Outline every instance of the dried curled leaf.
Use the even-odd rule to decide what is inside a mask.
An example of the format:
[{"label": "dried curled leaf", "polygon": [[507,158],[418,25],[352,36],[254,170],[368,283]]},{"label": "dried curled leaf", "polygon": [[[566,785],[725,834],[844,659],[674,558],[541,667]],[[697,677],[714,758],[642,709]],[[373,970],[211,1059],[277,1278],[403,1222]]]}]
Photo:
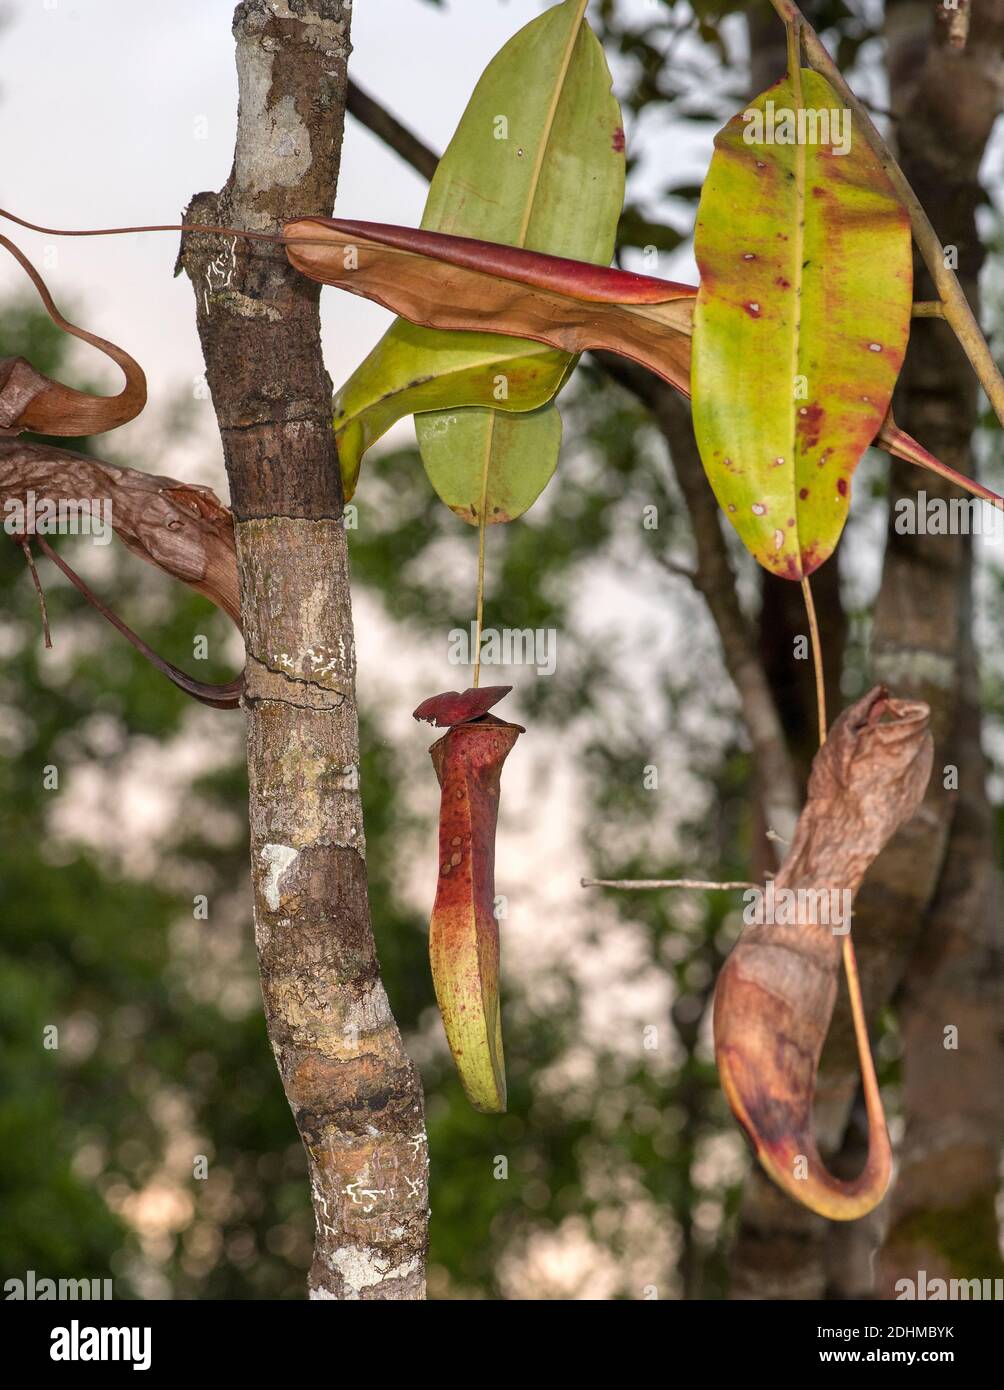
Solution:
[{"label": "dried curled leaf", "polygon": [[99,600],[48,544],[41,526],[29,524],[39,500],[102,506],[119,540],[135,555],[206,596],[240,628],[240,607],[236,553],[232,514],[208,488],[105,463],[72,451],[15,441],[0,441],[0,502],[7,518],[28,518],[27,532],[106,618],[178,686],[204,703],[227,708],[238,706],[244,678],[218,686],[196,681],[159,657]]},{"label": "dried curled leaf", "polygon": [[429,751],[441,786],[437,891],[430,924],[429,947],[434,986],[447,1038],[464,1089],[475,1110],[498,1114],[506,1109],[506,1088],[499,999],[500,941],[495,908],[494,855],[502,765],[523,729],[484,711],[509,691],[507,686],[435,696],[419,705],[414,717],[452,725]]},{"label": "dried curled leaf", "polygon": [[930,776],[933,753],[927,705],[893,698],[879,685],[841,715],[814,761],[807,798],[790,850],[772,883],[776,902],[781,890],[795,890],[790,921],[747,924],[721,972],[714,997],[714,1036],[720,1079],[730,1105],[767,1173],[796,1200],[832,1220],[862,1217],[883,1198],[891,1170],[891,1153],[880,1109],[869,1105],[869,1156],[858,1179],[846,1183],[829,1175],[818,1153],[812,1131],[812,1102],[819,1059],[836,998],[841,938],[803,890],[827,891],[848,892],[852,901],[869,867],[893,834],[917,811]]},{"label": "dried curled leaf", "polygon": [[50,317],[63,331],[95,347],[116,362],[125,376],[125,386],[118,395],[110,397],[93,396],[69,387],[44,375],[23,358],[0,358],[0,435],[11,435],[28,431],[60,437],[83,437],[111,430],[136,417],[146,404],[146,378],[138,363],[120,347],[70,323],[59,313],[43,280],[31,263],[14,243],[0,234],[0,242],[14,257],[30,277]]}]

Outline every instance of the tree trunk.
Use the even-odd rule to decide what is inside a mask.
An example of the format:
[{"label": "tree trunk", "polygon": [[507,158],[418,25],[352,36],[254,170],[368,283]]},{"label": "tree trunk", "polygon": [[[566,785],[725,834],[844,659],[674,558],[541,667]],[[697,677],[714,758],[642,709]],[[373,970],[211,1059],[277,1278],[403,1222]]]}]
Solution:
[{"label": "tree trunk", "polygon": [[[903,576],[915,611],[926,593],[945,592],[940,615],[933,602],[922,620],[930,627],[926,640],[904,646],[902,597],[888,618],[885,646],[892,657],[929,682],[949,670],[954,688],[950,708],[943,711],[943,749],[935,750],[936,795],[952,804],[947,851],[939,881],[905,974],[902,1004],[905,1133],[896,1188],[891,1198],[889,1231],[879,1259],[879,1290],[884,1297],[895,1297],[895,1283],[924,1269],[933,1277],[1001,1277],[995,1210],[1004,1105],[1004,1054],[999,1023],[1004,995],[999,885],[992,811],[987,794],[972,625],[971,547],[967,538],[902,538],[895,548],[907,555],[911,572]],[[1004,0],[987,0],[974,11],[967,47],[960,52],[948,47],[943,27],[932,34],[930,7],[913,0],[896,0],[888,6],[889,58],[894,109],[901,113],[900,159],[945,245],[957,248],[959,276],[975,308],[982,253],[974,216],[981,197],[978,174],[986,144],[1004,99]],[[930,323],[918,340],[904,380],[902,424],[949,463],[971,474],[975,469],[969,441],[977,419],[977,392],[962,354],[943,325]],[[957,793],[944,788],[944,767],[958,767]],[[927,485],[927,492],[952,497],[964,494]],[[918,284],[918,298],[932,292],[925,275]]]},{"label": "tree trunk", "polygon": [[[223,445],[235,517],[246,649],[251,848],[256,940],[269,1038],[308,1159],[317,1230],[309,1286],[312,1299],[422,1299],[427,1220],[427,1149],[420,1078],[405,1052],[381,982],[369,914],[360,792],[354,648],[341,482],[331,423],[331,384],[322,362],[317,287],[290,269],[281,246],[188,233],[180,260],[195,289],[198,327]],[[240,113],[233,170],[221,193],[195,195],[185,220],[275,233],[292,217],[331,214],[337,181],[347,81],[351,0],[300,0],[299,4],[245,0],[234,11]]]},{"label": "tree trunk", "polygon": [[1004,1104],[1004,1039],[1000,1025],[1004,1004],[1004,960],[1001,937],[1001,899],[993,811],[986,793],[986,762],[981,745],[976,659],[968,631],[963,648],[963,680],[958,735],[952,752],[957,758],[959,787],[945,867],[918,946],[910,959],[899,1009],[904,1048],[903,1069],[905,1131],[899,1158],[899,1177],[890,1201],[889,1227],[878,1259],[877,1282],[879,1297],[895,1298],[897,1280],[917,1281],[922,1268],[930,1278],[1000,1278],[1004,1275],[996,1211]]}]

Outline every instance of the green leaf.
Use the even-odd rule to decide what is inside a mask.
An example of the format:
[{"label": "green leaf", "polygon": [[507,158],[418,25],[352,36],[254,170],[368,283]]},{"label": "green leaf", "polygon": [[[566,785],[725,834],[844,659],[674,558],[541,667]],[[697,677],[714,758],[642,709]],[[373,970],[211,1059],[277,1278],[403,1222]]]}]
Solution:
[{"label": "green leaf", "polygon": [[[421,227],[604,264],[610,261],[624,189],[624,156],[620,114],[601,47],[583,19],[585,0],[566,0],[527,25],[509,41],[484,71],[432,182]],[[423,461],[436,491],[458,514],[476,524],[484,492],[488,520],[510,520],[531,504],[555,470],[561,423],[539,408],[555,396],[577,359],[527,340],[482,333],[452,333],[416,327],[398,320],[335,398],[335,423],[347,497],[354,491],[363,452],[399,418],[418,411],[416,425]]]},{"label": "green leaf", "polygon": [[416,415],[416,429],[428,476],[439,496],[461,517],[473,525],[478,525],[483,479],[487,468],[488,482],[486,521],[490,524],[508,521],[526,512],[549,481],[557,465],[562,433],[561,415],[552,403],[522,415],[494,409],[473,408]]},{"label": "green leaf", "polygon": [[334,419],[346,498],[354,493],[363,453],[399,419],[420,411],[480,405],[492,400],[502,384],[507,384],[510,410],[531,410],[549,401],[562,384],[573,359],[542,344],[472,332],[457,333],[430,330],[399,319],[335,396]]},{"label": "green leaf", "polygon": [[[755,559],[774,573],[796,581],[809,574],[833,552],[847,517],[853,469],[883,423],[904,355],[912,316],[912,272],[910,222],[876,157],[827,81],[804,68],[800,73],[804,134],[818,139],[782,144],[783,112],[795,113],[800,103],[788,76],[764,93],[720,132],[697,215],[694,246],[702,280],[695,308],[692,359],[693,418],[702,461],[718,501]],[[821,113],[841,113],[829,131],[830,141],[819,143]]]}]

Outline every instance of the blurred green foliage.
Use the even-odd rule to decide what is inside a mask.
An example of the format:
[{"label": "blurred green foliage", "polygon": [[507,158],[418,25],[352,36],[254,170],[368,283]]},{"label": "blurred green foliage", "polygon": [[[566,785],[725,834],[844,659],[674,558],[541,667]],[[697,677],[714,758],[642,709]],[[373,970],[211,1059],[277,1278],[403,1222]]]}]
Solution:
[{"label": "blurred green foliage", "polygon": [[[42,561],[55,651],[43,650],[34,592],[19,549],[0,546],[1,884],[5,909],[0,954],[0,1202],[0,1268],[5,1276],[115,1277],[116,1297],[301,1298],[312,1227],[302,1154],[267,1044],[255,981],[246,862],[246,810],[240,715],[194,709],[141,659]],[[679,917],[661,894],[630,902],[630,918],[644,939],[642,965],[669,971],[679,990],[673,1017],[656,1017],[658,1067],[637,1037],[587,1032],[591,992],[573,971],[555,973],[546,1011],[527,1003],[514,970],[505,990],[511,1109],[503,1118],[478,1117],[467,1105],[437,1034],[422,915],[402,869],[402,856],[434,853],[434,826],[399,789],[422,778],[435,784],[422,730],[394,742],[379,709],[362,710],[362,767],[373,912],[387,987],[400,1023],[424,1061],[432,1160],[432,1295],[518,1298],[522,1252],[565,1224],[618,1259],[638,1245],[638,1204],[665,1212],[665,1267],[651,1279],[663,1295],[675,1288],[677,1251],[685,1251],[691,1294],[724,1292],[724,1232],[736,1187],[696,1192],[692,1171],[701,1142],[726,1122],[707,1051],[698,1045],[726,903],[715,901]],[[651,427],[635,405],[594,374],[569,405],[572,456],[544,502],[522,524],[491,531],[488,624],[557,629],[563,655],[553,678],[520,677],[519,696],[538,761],[555,730],[569,740],[551,761],[575,758],[591,807],[585,839],[597,871],[622,874],[672,867],[657,808],[677,794],[643,788],[642,770],[701,680],[696,665],[669,672],[644,693],[623,691],[620,643],[581,630],[580,587],[601,567],[630,574],[647,544],[686,544],[665,472],[656,467]],[[448,627],[469,621],[470,598],[456,578],[473,571],[475,534],[432,497],[414,448],[392,450],[373,469],[351,545],[355,584],[380,602],[402,640],[445,655]],[[202,602],[111,545],[92,583],[164,654],[190,669],[193,636],[210,634],[211,679],[228,673],[227,625]],[[156,795],[159,763],[206,738],[219,745],[207,771],[181,779],[180,814],[154,835],[155,860],[135,866],[126,857],[135,782]],[[731,872],[728,845],[743,841],[743,752],[691,741],[689,754],[722,786],[722,808],[712,826],[694,821],[686,853]],[[47,372],[65,371],[59,336],[19,303],[5,318],[4,351],[29,353]],[[578,947],[585,955],[613,929],[623,906],[593,894],[582,907],[597,919]],[[57,808],[96,784],[99,826],[63,824]],[[540,1081],[585,1046],[590,1065],[567,1089]],[[718,1206],[710,1238],[693,1226],[694,1207],[703,1194]],[[84,540],[58,541],[86,575],[92,556]],[[644,1296],[627,1274],[611,1276],[611,1296]],[[663,529],[649,535],[638,522],[655,495]],[[207,920],[192,915],[196,894],[209,899]],[[44,789],[45,768],[58,769],[58,789]],[[193,1175],[202,1154],[209,1176]]]},{"label": "blurred green foliage", "polygon": [[[0,535],[0,1266],[1,1277],[114,1277],[116,1297],[302,1299],[313,1231],[304,1159],[267,1042],[256,982],[247,864],[246,790],[240,714],[194,709],[43,564],[55,652],[42,650],[36,599],[20,552]],[[735,899],[724,895],[622,894],[582,890],[574,952],[532,976],[505,952],[504,1019],[511,1111],[501,1118],[475,1115],[461,1094],[436,1022],[417,869],[435,853],[435,789],[426,730],[390,718],[389,698],[409,710],[425,695],[408,653],[447,685],[464,674],[446,666],[447,631],[471,620],[477,536],[433,497],[415,449],[395,447],[370,461],[350,542],[358,622],[380,611],[387,670],[378,687],[364,670],[360,739],[372,910],[388,995],[426,1084],[431,1161],[431,1297],[725,1297],[729,1243],[742,1175],[742,1146],[717,1086],[707,1032],[714,975],[738,927]],[[518,673],[518,715],[529,731],[513,756],[533,772],[533,810],[570,777],[569,832],[595,876],[747,875],[749,762],[715,640],[697,595],[663,562],[689,563],[689,537],[662,443],[644,412],[585,360],[565,405],[565,444],[557,476],[526,518],[489,532],[486,625],[557,630],[561,657],[553,677]],[[607,0],[598,7],[605,45],[626,60],[618,88],[627,109],[721,121],[745,96],[732,4],[653,7],[649,15]],[[102,553],[93,584],[161,653],[190,670],[193,636],[211,636],[205,679],[226,679],[233,657],[225,619],[112,544]],[[27,299],[4,305],[0,355],[23,353],[47,373],[65,372],[65,342]],[[139,789],[175,797],[171,821],[146,835],[154,857],[128,858]],[[513,896],[512,910],[549,937],[548,889],[572,873],[562,861]],[[685,231],[668,231],[664,207],[632,203],[624,240],[672,250]],[[872,31],[843,4],[824,9],[846,64]],[[1004,694],[1000,662],[991,658],[986,679],[997,732]],[[668,166],[666,194],[685,210],[697,194]],[[591,611],[602,587],[626,605],[622,621]],[[848,669],[861,667],[868,618],[857,612]],[[627,954],[619,969],[595,968],[617,942]],[[89,574],[83,541],[58,543]],[[653,980],[670,983],[662,1004],[645,1004]],[[61,799],[82,808],[76,826],[59,819]],[[59,790],[44,790],[43,769],[59,768]],[[883,506],[879,482],[860,508]],[[193,915],[197,894],[208,898],[208,918]],[[192,747],[211,751],[204,765],[185,757]],[[113,439],[90,445],[114,461]],[[515,807],[503,790],[503,827]],[[654,503],[658,529],[642,520]]]}]

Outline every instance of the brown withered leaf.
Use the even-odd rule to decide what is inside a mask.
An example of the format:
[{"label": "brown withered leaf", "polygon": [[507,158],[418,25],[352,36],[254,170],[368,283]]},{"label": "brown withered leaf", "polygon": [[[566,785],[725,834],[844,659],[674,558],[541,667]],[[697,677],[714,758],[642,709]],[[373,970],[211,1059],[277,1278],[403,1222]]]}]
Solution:
[{"label": "brown withered leaf", "polygon": [[0,358],[0,435],[13,435],[27,431],[62,437],[83,437],[111,430],[136,417],[143,409],[147,400],[145,375],[139,365],[124,349],[67,321],[57,309],[41,276],[21,250],[5,236],[0,235],[0,243],[19,263],[32,281],[50,318],[63,331],[93,346],[116,362],[125,376],[125,386],[116,396],[94,396],[67,386],[41,373],[23,358]]},{"label": "brown withered leaf", "polygon": [[225,708],[237,707],[243,687],[243,675],[221,686],[199,682],[160,658],[98,599],[48,543],[45,534],[32,530],[31,516],[43,499],[59,502],[88,502],[110,508],[108,519],[117,537],[132,553],[207,597],[240,627],[240,607],[233,516],[210,489],[114,465],[67,450],[13,440],[0,440],[0,500],[6,523],[23,517],[29,537],[55,562],[88,599],[124,635],[175,684],[204,703]]},{"label": "brown withered leaf", "polygon": [[[819,1058],[834,1006],[842,945],[824,909],[831,903],[828,892],[813,905],[807,894],[790,903],[792,921],[747,924],[717,979],[714,1008],[715,1049],[723,1090],[766,1171],[790,1196],[830,1219],[855,1219],[873,1208],[884,1195],[891,1169],[891,1153],[877,1090],[869,1107],[869,1154],[863,1173],[854,1181],[844,1182],[827,1173],[812,1134],[812,1103]],[[927,705],[893,698],[879,685],[841,715],[814,761],[804,808],[790,849],[773,882],[774,907],[790,905],[782,890],[836,890],[851,895],[835,902],[840,909],[852,901],[869,867],[893,834],[918,810],[930,776],[933,753]]]}]

